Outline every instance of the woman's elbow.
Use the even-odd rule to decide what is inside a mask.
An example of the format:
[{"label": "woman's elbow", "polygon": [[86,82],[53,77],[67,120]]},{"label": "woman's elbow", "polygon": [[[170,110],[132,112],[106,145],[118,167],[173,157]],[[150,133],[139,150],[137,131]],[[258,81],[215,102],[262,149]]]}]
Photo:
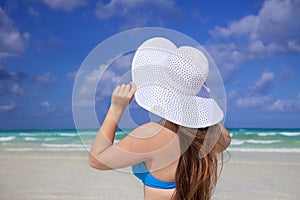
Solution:
[{"label": "woman's elbow", "polygon": [[102,170],[107,170],[107,166],[106,166],[92,155],[93,154],[90,154],[88,160],[89,165],[93,168],[95,169]]},{"label": "woman's elbow", "polygon": [[95,157],[90,154],[88,160],[88,164],[89,162],[90,167],[95,168],[97,168],[97,164],[96,161],[98,161],[94,158]]},{"label": "woman's elbow", "polygon": [[102,169],[101,166],[102,163],[98,160],[92,155],[90,153],[89,157],[89,161],[88,159],[89,163],[89,164],[92,168],[100,170]]}]

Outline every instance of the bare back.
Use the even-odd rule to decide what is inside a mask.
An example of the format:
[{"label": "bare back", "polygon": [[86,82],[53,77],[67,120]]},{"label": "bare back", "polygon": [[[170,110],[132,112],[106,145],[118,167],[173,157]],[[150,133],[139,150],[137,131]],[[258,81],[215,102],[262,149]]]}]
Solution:
[{"label": "bare back", "polygon": [[[175,175],[180,155],[180,142],[178,137],[174,130],[162,126],[162,129],[160,133],[161,137],[159,141],[165,143],[165,150],[160,151],[159,154],[155,155],[151,160],[145,162],[148,170],[154,177],[160,180],[167,182],[175,182]],[[144,192],[145,200],[171,199],[175,189],[162,189],[154,188],[144,185]]]}]

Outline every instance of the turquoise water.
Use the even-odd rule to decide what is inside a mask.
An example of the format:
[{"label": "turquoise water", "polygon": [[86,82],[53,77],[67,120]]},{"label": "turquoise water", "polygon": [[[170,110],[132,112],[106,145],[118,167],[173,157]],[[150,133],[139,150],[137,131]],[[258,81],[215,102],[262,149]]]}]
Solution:
[{"label": "turquoise water", "polygon": [[[89,149],[97,133],[97,130],[85,130],[81,131],[71,130],[18,130],[14,131],[0,131],[0,151],[85,151]],[[300,129],[228,129],[232,137],[232,141],[228,151],[266,152],[289,152],[300,153]],[[118,130],[116,134],[116,141],[118,141],[125,137],[131,130]]]},{"label": "turquoise water", "polygon": [[229,150],[236,151],[262,152],[293,152],[300,153],[300,129],[229,129],[232,139],[232,141]]}]

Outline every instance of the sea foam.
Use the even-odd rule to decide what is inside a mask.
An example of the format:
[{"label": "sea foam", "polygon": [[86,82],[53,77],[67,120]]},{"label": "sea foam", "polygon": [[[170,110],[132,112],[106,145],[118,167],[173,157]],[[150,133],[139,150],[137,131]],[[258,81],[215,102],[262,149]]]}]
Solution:
[{"label": "sea foam", "polygon": [[45,147],[52,148],[62,148],[77,147],[83,147],[83,145],[81,144],[54,144],[42,143],[41,145]]},{"label": "sea foam", "polygon": [[241,145],[245,143],[245,141],[236,139],[232,139],[231,141],[231,145]]},{"label": "sea foam", "polygon": [[247,152],[265,152],[282,153],[300,153],[300,148],[234,148],[230,147],[228,149],[230,153],[230,151]]},{"label": "sea foam", "polygon": [[277,143],[281,141],[282,140],[246,140],[247,143],[262,144],[268,144]]},{"label": "sea foam", "polygon": [[10,141],[15,139],[17,137],[13,136],[8,136],[4,137],[0,137],[0,142],[6,141]]},{"label": "sea foam", "polygon": [[33,141],[40,140],[38,138],[30,137],[25,137],[24,140],[27,141]]},{"label": "sea foam", "polygon": [[264,136],[274,136],[278,134],[275,132],[260,132],[262,133],[258,133],[258,135],[263,137]]},{"label": "sea foam", "polygon": [[280,135],[289,136],[299,136],[300,134],[300,132],[279,132]]}]

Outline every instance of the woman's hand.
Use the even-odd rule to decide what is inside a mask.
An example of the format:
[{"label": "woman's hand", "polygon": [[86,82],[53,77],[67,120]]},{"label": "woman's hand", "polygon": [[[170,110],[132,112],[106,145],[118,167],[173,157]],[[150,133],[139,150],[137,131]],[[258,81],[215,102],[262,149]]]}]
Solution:
[{"label": "woman's hand", "polygon": [[130,84],[123,84],[116,87],[112,95],[112,97],[111,106],[123,110],[129,105],[133,98],[134,94],[136,91],[136,84],[132,82],[128,83]]}]

